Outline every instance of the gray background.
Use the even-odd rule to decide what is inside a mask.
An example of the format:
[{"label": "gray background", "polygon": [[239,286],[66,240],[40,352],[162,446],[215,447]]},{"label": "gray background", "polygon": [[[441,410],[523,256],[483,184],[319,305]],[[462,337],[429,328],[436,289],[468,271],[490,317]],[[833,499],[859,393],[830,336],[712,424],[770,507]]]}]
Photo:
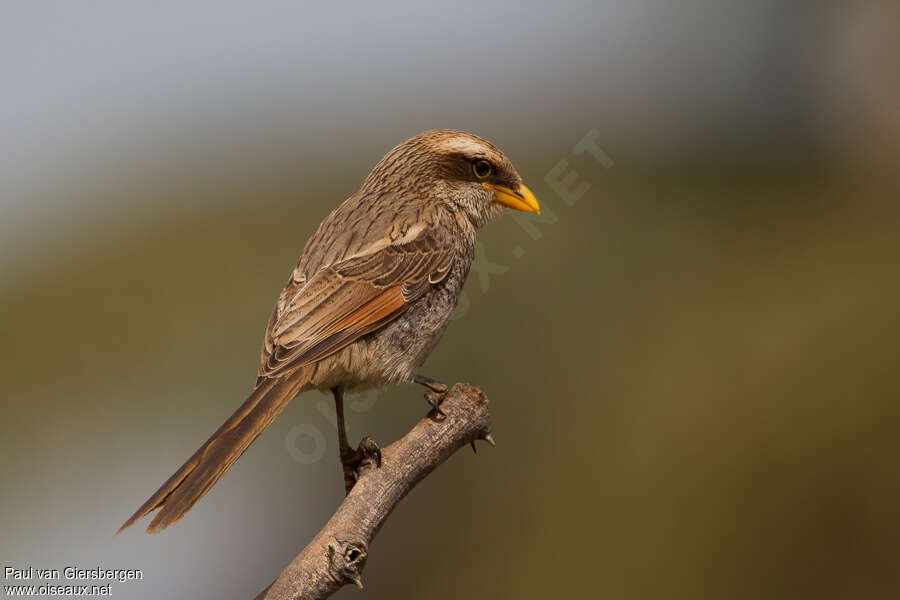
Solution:
[{"label": "gray background", "polygon": [[[303,5],[297,2],[4,2],[0,28],[0,211],[0,378],[3,388],[0,565],[141,568],[145,581],[112,585],[116,598],[250,598],[267,585],[331,514],[343,494],[329,403],[320,394],[298,398],[182,523],[156,537],[134,529],[114,538],[114,530],[241,403],[252,384],[266,318],[306,239],[329,210],[351,193],[386,149],[424,129],[452,126],[486,136],[506,151],[548,211],[540,219],[505,219],[488,227],[459,315],[426,367],[435,378],[474,381],[491,397],[498,448],[458,453],[407,498],[378,536],[365,574],[366,592],[346,588],[339,595],[376,598],[543,597],[555,591],[602,598],[886,598],[898,595],[898,413],[895,374],[900,341],[897,224],[900,93],[896,67],[900,13],[893,2],[640,2]],[[426,412],[419,389],[403,385],[350,406],[351,438],[370,434],[386,445]],[[544,178],[563,159],[590,188],[571,206]],[[571,148],[589,133],[615,164],[607,169]]]}]

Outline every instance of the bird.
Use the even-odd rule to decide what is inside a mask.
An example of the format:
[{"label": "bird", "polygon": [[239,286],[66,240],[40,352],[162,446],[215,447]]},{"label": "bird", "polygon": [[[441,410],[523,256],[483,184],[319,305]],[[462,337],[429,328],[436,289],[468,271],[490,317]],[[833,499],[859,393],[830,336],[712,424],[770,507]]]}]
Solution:
[{"label": "bird", "polygon": [[267,322],[256,382],[248,398],[176,472],[119,528],[118,533],[155,511],[146,531],[155,534],[178,522],[219,479],[294,397],[311,389],[333,394],[335,402],[341,460],[347,494],[355,481],[357,467],[366,459],[380,464],[380,450],[371,438],[365,438],[355,450],[347,441],[343,415],[343,394],[410,381],[427,387],[426,396],[437,408],[447,385],[419,373],[419,369],[446,329],[475,256],[477,231],[508,209],[540,214],[540,204],[504,153],[490,141],[460,130],[442,129],[421,132],[388,151],[365,178],[359,190],[331,211],[308,240]]}]

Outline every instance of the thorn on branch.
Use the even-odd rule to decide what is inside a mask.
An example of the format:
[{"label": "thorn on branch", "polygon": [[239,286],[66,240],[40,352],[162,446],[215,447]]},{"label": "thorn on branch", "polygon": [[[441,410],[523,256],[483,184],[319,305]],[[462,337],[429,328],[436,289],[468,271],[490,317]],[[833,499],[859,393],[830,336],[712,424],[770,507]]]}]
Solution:
[{"label": "thorn on branch", "polygon": [[[441,419],[436,409],[421,420],[404,436],[379,452],[374,442],[361,441],[360,448],[369,451],[356,479],[353,488],[324,527],[282,572],[271,585],[257,596],[257,600],[323,600],[348,583],[363,587],[361,574],[368,557],[368,545],[396,506],[411,489],[457,450],[469,443],[473,449],[478,438],[494,446],[487,396],[479,389],[467,384],[456,384],[447,392],[437,408],[445,415]],[[374,467],[381,462],[381,468]]]}]

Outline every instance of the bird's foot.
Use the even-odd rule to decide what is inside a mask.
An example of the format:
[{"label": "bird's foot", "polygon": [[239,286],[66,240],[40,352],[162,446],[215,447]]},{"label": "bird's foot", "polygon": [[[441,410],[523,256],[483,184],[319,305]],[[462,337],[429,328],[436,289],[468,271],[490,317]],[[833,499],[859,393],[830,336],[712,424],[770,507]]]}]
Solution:
[{"label": "bird's foot", "polygon": [[424,396],[426,400],[439,420],[446,418],[446,413],[442,410],[440,406],[446,396],[446,392],[440,393],[429,390],[425,392]]},{"label": "bird's foot", "polygon": [[440,407],[449,389],[447,385],[435,379],[417,374],[414,377],[414,382],[428,388],[424,395],[426,400],[432,408],[436,415],[441,418],[447,417]]},{"label": "bird's foot", "polygon": [[340,457],[343,469],[344,475],[346,493],[349,493],[353,486],[360,477],[363,470],[372,467],[380,467],[382,463],[382,453],[380,448],[372,437],[366,436],[360,442],[356,449],[350,448],[349,446],[341,450]]}]

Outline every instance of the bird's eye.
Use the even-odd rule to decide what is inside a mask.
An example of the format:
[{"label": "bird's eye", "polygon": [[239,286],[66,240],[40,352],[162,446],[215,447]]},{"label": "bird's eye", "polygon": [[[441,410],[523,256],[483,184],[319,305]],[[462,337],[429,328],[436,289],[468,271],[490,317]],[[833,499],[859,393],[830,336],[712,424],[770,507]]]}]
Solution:
[{"label": "bird's eye", "polygon": [[479,160],[473,164],[473,171],[477,178],[483,179],[489,176],[492,172],[492,166],[488,162],[483,160]]}]

